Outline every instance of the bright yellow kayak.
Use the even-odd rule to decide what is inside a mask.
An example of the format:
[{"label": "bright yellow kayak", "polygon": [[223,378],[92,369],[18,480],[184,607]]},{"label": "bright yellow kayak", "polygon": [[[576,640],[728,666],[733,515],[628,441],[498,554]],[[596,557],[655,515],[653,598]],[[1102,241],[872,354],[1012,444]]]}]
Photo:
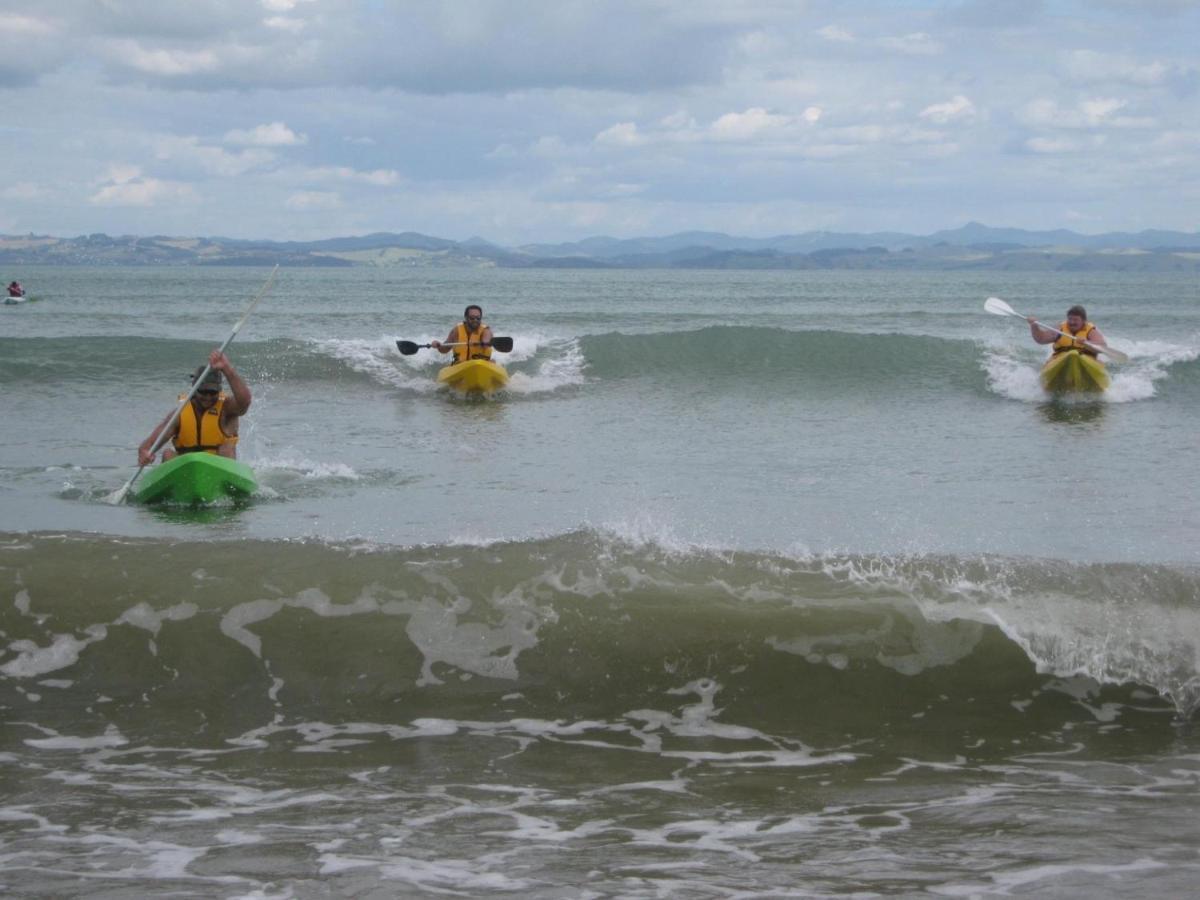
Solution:
[{"label": "bright yellow kayak", "polygon": [[508,381],[508,375],[504,368],[490,360],[474,359],[446,366],[439,370],[437,380],[440,385],[445,385],[456,391],[466,394],[489,394],[505,387]]},{"label": "bright yellow kayak", "polygon": [[1046,362],[1041,371],[1041,381],[1045,390],[1058,393],[1065,392],[1080,392],[1101,393],[1110,386],[1110,377],[1103,363],[1091,355],[1082,353],[1077,350],[1068,350],[1054,355]]}]

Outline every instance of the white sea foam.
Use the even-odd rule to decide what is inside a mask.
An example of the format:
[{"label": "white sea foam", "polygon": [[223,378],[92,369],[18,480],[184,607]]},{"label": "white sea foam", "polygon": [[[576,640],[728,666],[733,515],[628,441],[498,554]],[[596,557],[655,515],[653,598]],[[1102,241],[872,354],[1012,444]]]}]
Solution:
[{"label": "white sea foam", "polygon": [[[541,394],[585,382],[585,360],[578,339],[531,333],[514,337],[513,350],[506,354],[495,353],[495,359],[509,370],[510,377],[507,392],[520,395]],[[385,336],[368,340],[337,339],[319,340],[312,342],[319,351],[343,362],[352,369],[367,375],[377,383],[427,393],[437,390],[436,371],[448,362],[448,357],[431,350],[423,350],[410,356],[399,355],[394,337]],[[428,343],[434,336],[420,336],[412,338],[417,343]]]},{"label": "white sea foam", "polygon": [[68,634],[55,634],[48,645],[42,646],[31,640],[23,639],[11,642],[8,647],[9,651],[17,654],[15,658],[0,666],[0,671],[9,676],[25,678],[38,676],[74,665],[78,660],[81,652],[90,644],[104,639],[107,635],[107,628],[103,625],[92,625],[83,630],[88,638],[81,638]]},{"label": "white sea foam", "polygon": [[156,610],[147,603],[143,602],[127,610],[118,618],[114,624],[130,624],[148,631],[157,636],[164,622],[168,621],[175,622],[187,620],[197,614],[198,608],[194,603],[186,602],[161,610]]},{"label": "white sea foam", "polygon": [[359,481],[362,477],[357,471],[347,464],[338,462],[321,462],[312,460],[302,454],[293,451],[281,451],[279,455],[256,458],[253,464],[257,473],[280,472],[298,475],[306,480],[340,480]]},{"label": "white sea foam", "polygon": [[518,394],[539,394],[586,383],[584,370],[586,363],[578,338],[562,339],[546,338],[535,335],[514,340],[513,363],[531,360],[537,367],[530,373],[523,368],[519,371],[510,372],[508,391]]},{"label": "white sea foam", "polygon": [[[1130,358],[1128,363],[1110,365],[1111,386],[1098,399],[1110,403],[1123,403],[1149,399],[1155,395],[1157,383],[1169,377],[1172,364],[1194,360],[1200,355],[1200,342],[1180,344],[1157,341],[1114,341],[1111,346],[1126,353]],[[986,346],[982,359],[991,389],[1003,397],[1028,402],[1043,402],[1048,398],[1040,383],[1039,370],[1046,357],[1041,350],[992,343]]]},{"label": "white sea foam", "polygon": [[[378,383],[408,390],[424,392],[431,392],[437,387],[433,377],[438,361],[439,354],[423,352],[409,356],[401,355],[396,346],[396,337],[382,336],[374,339],[332,339],[314,340],[313,344],[319,351],[345,363],[353,370],[365,374]],[[417,338],[420,343],[427,343],[430,338]]]},{"label": "white sea foam", "polygon": [[120,747],[128,744],[128,739],[123,736],[115,726],[109,725],[104,734],[89,737],[85,737],[56,734],[42,738],[28,738],[23,742],[27,745],[41,749],[50,750],[68,750],[87,751],[99,749]]},{"label": "white sea foam", "polygon": [[[929,891],[945,896],[977,897],[984,893],[993,893],[1009,897],[1016,890],[1027,893],[1031,885],[1042,883],[1038,893],[1058,894],[1061,889],[1073,894],[1083,892],[1094,895],[1095,889],[1085,891],[1079,876],[1105,876],[1104,884],[1113,889],[1116,896],[1127,895],[1127,891],[1118,889],[1128,880],[1123,877],[1133,873],[1168,868],[1167,863],[1149,859],[1138,859],[1126,864],[1072,864],[1034,865],[991,874],[988,882],[951,885],[931,886]],[[1061,881],[1062,885],[1057,890],[1054,881]]]}]

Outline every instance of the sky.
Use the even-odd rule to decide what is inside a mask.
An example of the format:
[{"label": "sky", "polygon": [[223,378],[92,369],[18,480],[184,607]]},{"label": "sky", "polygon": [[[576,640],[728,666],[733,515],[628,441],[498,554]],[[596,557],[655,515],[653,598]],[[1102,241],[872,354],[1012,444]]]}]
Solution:
[{"label": "sky", "polygon": [[0,233],[214,236],[292,240],[407,230],[459,240],[477,236],[509,246],[601,235],[632,237],[702,230],[757,237],[821,230],[927,233],[976,221],[995,226],[1099,232],[1200,228],[1200,0],[523,0],[57,0],[40,3],[0,1],[0,109]]}]

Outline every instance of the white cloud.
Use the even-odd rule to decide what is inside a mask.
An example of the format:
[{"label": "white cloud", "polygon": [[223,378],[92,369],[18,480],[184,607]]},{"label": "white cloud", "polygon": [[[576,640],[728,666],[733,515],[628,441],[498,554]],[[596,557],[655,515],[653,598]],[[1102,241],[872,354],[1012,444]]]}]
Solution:
[{"label": "white cloud", "polygon": [[227,143],[268,147],[302,145],[307,143],[308,137],[303,134],[297,134],[282,122],[277,121],[260,125],[248,130],[230,130],[225,134],[224,139]]},{"label": "white cloud", "polygon": [[137,42],[130,39],[114,42],[114,61],[147,74],[170,77],[212,72],[219,68],[220,62],[217,54],[211,50],[171,50],[163,49],[151,50],[145,49]]},{"label": "white cloud", "polygon": [[1027,140],[1024,145],[1033,152],[1041,154],[1059,154],[1077,151],[1080,145],[1074,139],[1035,137]]},{"label": "white cloud", "polygon": [[516,149],[511,144],[505,143],[501,143],[483,156],[487,159],[516,159],[519,155]]},{"label": "white cloud", "polygon": [[22,201],[33,200],[43,196],[44,192],[38,185],[30,182],[18,182],[3,189],[0,193],[0,197],[10,200]]},{"label": "white cloud", "polygon": [[1079,50],[1066,53],[1063,64],[1068,76],[1077,81],[1085,83],[1104,82],[1118,82],[1141,87],[1151,87],[1162,85],[1175,73],[1179,72],[1179,67],[1156,61],[1148,63],[1139,63],[1127,56],[1119,54],[1104,54],[1089,50]]},{"label": "white cloud", "polygon": [[303,191],[295,193],[288,197],[285,203],[286,208],[295,211],[316,211],[338,209],[341,205],[340,195],[335,192]]},{"label": "white cloud", "polygon": [[833,25],[828,25],[816,31],[819,36],[828,41],[833,42],[849,43],[855,41],[854,35],[849,31],[839,26]]},{"label": "white cloud", "polygon": [[152,207],[160,204],[194,200],[196,195],[192,186],[183,183],[142,176],[139,168],[135,166],[119,165],[110,168],[107,184],[89,198],[90,204],[103,206]]},{"label": "white cloud", "polygon": [[304,0],[261,0],[261,6],[269,12],[282,13],[290,12],[295,9],[300,2],[304,2]]},{"label": "white cloud", "polygon": [[557,135],[539,137],[532,146],[531,151],[535,157],[549,159],[558,158],[567,154],[568,148],[564,141]]},{"label": "white cloud", "polygon": [[920,118],[927,119],[938,124],[945,124],[952,121],[975,118],[976,110],[972,102],[966,97],[962,95],[957,95],[951,100],[941,103],[928,106],[919,113]]},{"label": "white cloud", "polygon": [[117,184],[123,184],[134,180],[141,176],[141,169],[137,166],[126,164],[114,164],[109,167],[107,175],[100,182],[109,182]]},{"label": "white cloud", "polygon": [[645,142],[638,131],[636,124],[632,122],[623,122],[614,125],[598,133],[594,139],[597,144],[615,146],[633,147]]},{"label": "white cloud", "polygon": [[27,15],[7,13],[0,13],[0,33],[17,36],[46,35],[51,34],[56,30],[52,24],[46,20]]},{"label": "white cloud", "polygon": [[305,175],[310,178],[320,180],[340,180],[351,181],[383,187],[397,186],[402,180],[401,174],[392,169],[380,169],[365,171],[343,166],[330,166],[310,169],[305,171]]},{"label": "white cloud", "polygon": [[819,107],[815,106],[811,106],[804,109],[802,116],[805,121],[811,123],[817,123],[823,114],[823,110]]},{"label": "white cloud", "polygon": [[1080,102],[1080,110],[1088,124],[1099,125],[1110,119],[1113,114],[1126,106],[1126,101],[1113,98],[1099,98]]},{"label": "white cloud", "polygon": [[296,34],[302,31],[307,27],[307,23],[303,20],[295,18],[283,16],[274,16],[263,19],[263,24],[270,28]]},{"label": "white cloud", "polygon": [[193,136],[164,136],[155,139],[155,155],[157,159],[196,167],[207,173],[224,177],[238,176],[255,169],[265,167],[275,161],[276,155],[270,150],[252,147],[233,154],[223,148],[202,144],[198,138]]},{"label": "white cloud", "polygon": [[752,107],[741,113],[733,112],[721,116],[711,126],[711,133],[720,139],[735,140],[747,140],[765,132],[779,130],[794,121],[789,117],[770,113],[763,108]]},{"label": "white cloud", "polygon": [[1040,98],[1030,102],[1017,114],[1024,123],[1037,127],[1065,129],[1132,128],[1150,128],[1156,124],[1152,118],[1116,114],[1127,107],[1127,101],[1116,98],[1101,97],[1082,100],[1073,107],[1061,107],[1052,99]]},{"label": "white cloud", "polygon": [[929,34],[922,32],[915,32],[903,36],[882,38],[877,43],[882,47],[908,55],[917,56],[928,56],[937,55],[943,52],[944,47]]},{"label": "white cloud", "polygon": [[670,130],[678,130],[697,127],[695,121],[686,111],[680,110],[661,119],[659,124],[663,127]]}]

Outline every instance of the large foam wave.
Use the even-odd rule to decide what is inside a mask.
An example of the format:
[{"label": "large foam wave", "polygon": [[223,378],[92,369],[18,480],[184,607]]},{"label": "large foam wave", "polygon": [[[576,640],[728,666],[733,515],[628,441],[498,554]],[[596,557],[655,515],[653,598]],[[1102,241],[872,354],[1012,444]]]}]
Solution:
[{"label": "large foam wave", "polygon": [[[860,695],[965,696],[1002,706],[1028,701],[1053,680],[1084,678],[1095,695],[1105,683],[1155,691],[1186,717],[1200,705],[1200,571],[1171,566],[980,558],[765,554],[661,546],[588,530],[528,542],[400,548],[289,542],[173,542],[72,535],[11,535],[0,540],[0,589],[14,600],[0,607],[0,690],[7,705],[79,709],[102,695],[132,706],[189,703],[210,714],[232,702],[252,720],[278,708],[317,718],[326,707],[360,706],[373,721],[421,691],[437,691],[448,710],[461,701],[519,691],[548,719],[567,698],[625,707],[648,687],[688,677],[717,677],[812,710]],[[966,708],[945,715],[975,715]]]}]

